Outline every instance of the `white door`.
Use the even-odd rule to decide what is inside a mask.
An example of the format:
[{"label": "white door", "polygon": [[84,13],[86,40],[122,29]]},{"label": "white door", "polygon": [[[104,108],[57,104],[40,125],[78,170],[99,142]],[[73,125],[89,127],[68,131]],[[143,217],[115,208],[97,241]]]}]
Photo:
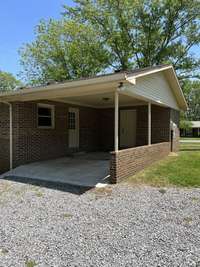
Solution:
[{"label": "white door", "polygon": [[68,134],[69,134],[68,138],[69,144],[69,148],[79,148],[79,109],[77,108],[69,108],[68,115]]},{"label": "white door", "polygon": [[121,110],[120,113],[120,147],[123,148],[134,147],[136,144],[136,110]]}]

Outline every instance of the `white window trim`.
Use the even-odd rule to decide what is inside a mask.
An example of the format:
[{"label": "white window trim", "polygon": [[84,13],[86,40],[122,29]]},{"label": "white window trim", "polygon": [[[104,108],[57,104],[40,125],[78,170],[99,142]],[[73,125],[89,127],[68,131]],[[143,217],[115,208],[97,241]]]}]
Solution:
[{"label": "white window trim", "polygon": [[[55,127],[55,107],[56,106],[47,104],[39,103],[37,105],[37,128],[42,129],[54,129]],[[44,108],[48,108],[51,109],[51,124],[53,125],[49,126],[39,126],[38,123],[39,119],[38,121],[39,116],[38,112],[38,108],[40,108],[40,107]]]}]

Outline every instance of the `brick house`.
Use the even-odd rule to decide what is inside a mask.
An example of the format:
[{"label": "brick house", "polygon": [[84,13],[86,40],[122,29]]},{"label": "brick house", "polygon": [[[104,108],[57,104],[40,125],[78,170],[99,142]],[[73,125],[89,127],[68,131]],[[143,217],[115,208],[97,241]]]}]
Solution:
[{"label": "brick house", "polygon": [[187,105],[172,65],[164,65],[127,72],[121,72],[84,79],[69,81],[62,83],[56,83],[45,86],[24,89],[0,94],[0,173],[4,172],[17,166],[31,162],[57,158],[66,156],[76,151],[90,152],[95,151],[110,151],[110,180],[114,183],[137,172],[157,160],[169,154],[170,151],[178,151],[179,142],[179,110],[187,110]]}]

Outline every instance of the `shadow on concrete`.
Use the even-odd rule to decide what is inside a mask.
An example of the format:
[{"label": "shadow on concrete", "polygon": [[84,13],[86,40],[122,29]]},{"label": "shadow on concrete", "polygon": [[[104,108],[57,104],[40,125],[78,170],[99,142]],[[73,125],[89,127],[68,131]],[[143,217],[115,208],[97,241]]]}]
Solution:
[{"label": "shadow on concrete", "polygon": [[40,187],[44,187],[55,190],[59,190],[64,192],[68,192],[73,194],[80,195],[93,188],[94,187],[84,186],[73,185],[69,184],[60,182],[47,181],[38,179],[22,177],[14,176],[12,176],[8,175],[10,176],[5,176],[2,178],[0,179],[17,182],[25,184],[29,184]]}]

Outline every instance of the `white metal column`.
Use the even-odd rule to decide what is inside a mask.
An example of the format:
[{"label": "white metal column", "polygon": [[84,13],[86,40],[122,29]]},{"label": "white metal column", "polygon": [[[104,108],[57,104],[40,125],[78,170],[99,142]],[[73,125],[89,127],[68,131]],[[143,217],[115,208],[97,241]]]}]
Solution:
[{"label": "white metal column", "polygon": [[148,106],[148,145],[151,145],[151,104],[149,101]]},{"label": "white metal column", "polygon": [[115,147],[115,151],[118,151],[119,147],[119,136],[118,138],[119,134],[119,93],[116,89],[115,94],[115,131],[114,136],[115,138],[114,143]]}]

